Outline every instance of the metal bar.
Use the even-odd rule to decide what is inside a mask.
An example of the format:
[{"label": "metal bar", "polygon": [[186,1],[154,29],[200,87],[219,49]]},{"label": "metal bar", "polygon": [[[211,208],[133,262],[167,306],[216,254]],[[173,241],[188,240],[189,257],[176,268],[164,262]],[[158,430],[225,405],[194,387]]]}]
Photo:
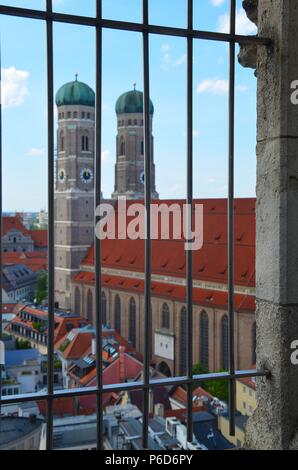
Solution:
[{"label": "metal bar", "polygon": [[[99,22],[102,28],[141,32],[147,32],[151,34],[167,35],[181,37],[186,37],[190,36],[197,39],[210,40],[225,42],[231,42],[245,44],[251,44],[268,45],[272,44],[272,39],[255,36],[250,36],[216,32],[192,29],[153,25],[120,21],[105,19],[101,19]],[[95,27],[98,23],[97,18],[87,17],[76,15],[57,13],[56,12],[48,13],[44,11],[0,5],[0,14],[8,15],[40,20],[50,19],[55,22],[67,23],[85,26],[91,26]]]},{"label": "metal bar", "polygon": [[[144,194],[146,214],[145,258],[145,271],[144,294],[144,377],[143,410],[143,447],[148,449],[149,401],[149,397],[150,391],[149,387],[150,377],[150,332],[152,327],[151,316],[151,241],[150,237],[151,225],[151,216],[150,212],[151,198],[151,148],[150,129],[151,125],[150,120],[150,96],[149,73],[149,36],[148,31],[143,31],[143,74],[144,86],[143,101],[144,123],[144,162],[145,184],[145,192]],[[149,17],[148,4],[148,0],[143,0],[143,24],[148,26]]]},{"label": "metal bar", "polygon": [[[188,241],[190,242],[190,235],[192,230],[193,210],[193,38],[188,36],[187,41],[187,204],[188,210],[187,225]],[[186,295],[187,317],[187,377],[192,380],[193,372],[193,301],[193,276],[192,272],[193,262],[192,250],[188,249],[186,253]],[[190,382],[187,387],[187,437],[189,442],[193,442],[192,396],[193,396],[193,384]],[[193,0],[187,0],[188,25],[188,29],[193,29]]]},{"label": "metal bar", "polygon": [[[3,324],[2,317],[3,313],[2,290],[2,272],[3,268],[2,263],[2,217],[3,213],[2,200],[2,90],[2,62],[1,45],[0,41],[0,342],[2,339],[2,332]],[[3,367],[0,363],[0,401],[2,396],[2,371]],[[1,415],[1,402],[0,404],[0,417]]]},{"label": "metal bar", "polygon": [[[102,313],[101,290],[101,244],[99,239],[95,236],[95,295],[96,317],[95,321],[96,335],[96,366],[97,388],[97,392],[96,396],[97,400],[97,450],[103,450],[103,422],[102,391],[103,379],[102,372],[103,368],[102,351]],[[102,122],[102,29],[100,25],[100,21],[102,14],[102,0],[97,0],[97,18],[98,22],[96,28],[96,125],[95,148],[95,208],[101,203],[101,150],[102,142],[101,138]],[[95,214],[95,228],[99,218]]]},{"label": "metal bar", "polygon": [[[53,111],[54,106],[53,63],[53,23],[51,19],[47,19],[46,24],[47,56],[47,84],[48,98],[47,103],[48,107],[47,111],[48,117],[48,337],[47,354],[48,358],[47,379],[47,388],[49,396],[53,395],[54,371],[54,292],[54,134]],[[51,450],[53,445],[53,399],[49,398],[47,404],[47,425],[46,446],[47,450]],[[47,0],[47,11],[52,12],[52,0]]]},{"label": "metal bar", "polygon": [[[270,378],[270,372],[266,370],[249,370],[245,371],[236,371],[232,375],[227,372],[207,374],[198,375],[194,375],[192,379],[185,377],[173,377],[161,379],[151,379],[148,385],[143,382],[133,382],[103,385],[103,393],[127,391],[143,390],[149,386],[151,388],[170,387],[179,385],[186,386],[190,383],[197,384],[197,383],[224,380],[228,381],[233,380],[238,380],[246,378],[261,377]],[[83,387],[83,388],[59,390],[54,390],[53,394],[49,395],[46,393],[34,393],[12,396],[6,396],[1,399],[1,404],[11,404],[35,401],[41,401],[51,399],[85,396],[96,395],[97,391],[97,387]]]},{"label": "metal bar", "polygon": [[[228,343],[229,365],[229,373],[234,375],[235,369],[234,340],[234,145],[235,129],[234,131],[235,119],[235,44],[230,42],[229,59],[229,135],[228,190]],[[235,436],[235,421],[236,401],[235,380],[229,381],[229,432],[231,436]],[[234,35],[236,26],[236,0],[230,0],[230,33]]]}]

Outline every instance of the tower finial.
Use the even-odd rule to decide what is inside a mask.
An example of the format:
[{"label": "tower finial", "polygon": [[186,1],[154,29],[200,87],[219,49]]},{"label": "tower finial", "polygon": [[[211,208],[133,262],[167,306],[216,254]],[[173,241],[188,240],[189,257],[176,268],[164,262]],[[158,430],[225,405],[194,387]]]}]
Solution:
[{"label": "tower finial", "polygon": [[133,88],[135,92],[136,90],[136,83],[133,83]]},{"label": "tower finial", "polygon": [[75,76],[75,81],[78,81],[78,73],[76,73]]}]

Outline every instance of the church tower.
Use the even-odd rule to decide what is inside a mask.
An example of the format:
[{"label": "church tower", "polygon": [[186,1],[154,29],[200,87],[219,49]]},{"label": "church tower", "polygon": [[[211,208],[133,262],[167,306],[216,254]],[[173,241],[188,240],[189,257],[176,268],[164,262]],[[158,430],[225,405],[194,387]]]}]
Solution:
[{"label": "church tower", "polygon": [[79,269],[80,263],[86,254],[94,238],[94,148],[95,126],[95,95],[92,89],[87,85],[78,81],[77,76],[75,81],[66,84],[59,89],[56,96],[56,103],[58,110],[58,131],[57,135],[58,149],[56,164],[55,217],[55,301],[59,303],[59,308],[66,309],[71,309],[71,279]]},{"label": "church tower", "polygon": [[[120,96],[116,103],[117,126],[118,132],[116,142],[115,190],[111,197],[115,199],[120,196],[124,196],[128,199],[144,199],[144,133],[143,100],[143,92],[137,91],[134,86],[134,89]],[[158,197],[155,186],[155,166],[153,162],[153,145],[152,124],[154,109],[153,104],[150,100],[150,124],[152,175],[152,184],[151,189],[152,199],[157,199]]]}]

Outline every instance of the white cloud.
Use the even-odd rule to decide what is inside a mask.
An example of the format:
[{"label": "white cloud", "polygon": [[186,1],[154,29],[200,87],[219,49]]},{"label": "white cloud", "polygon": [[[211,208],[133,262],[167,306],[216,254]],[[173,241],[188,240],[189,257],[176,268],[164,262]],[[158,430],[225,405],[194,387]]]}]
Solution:
[{"label": "white cloud", "polygon": [[[229,89],[229,84],[228,80],[224,79],[214,78],[210,78],[212,79],[206,79],[201,82],[198,84],[196,89],[197,93],[226,94],[228,93]],[[247,91],[248,87],[245,85],[238,85],[235,87],[236,91],[243,92]]]},{"label": "white cloud", "polygon": [[18,70],[13,66],[9,68],[3,68],[1,72],[2,74],[1,95],[2,93],[2,104],[4,108],[13,107],[17,107],[22,105],[26,97],[29,93],[28,88],[28,81],[29,73],[26,71]]},{"label": "white cloud", "polygon": [[105,162],[109,161],[110,157],[110,152],[109,150],[106,150],[102,151],[102,161]]},{"label": "white cloud", "polygon": [[162,58],[162,68],[165,69],[168,67],[170,60],[170,47],[168,44],[164,44],[161,46]]},{"label": "white cloud", "polygon": [[186,54],[184,54],[176,59],[172,59],[171,54],[171,48],[168,44],[164,44],[161,46],[162,60],[162,68],[163,70],[167,70],[170,66],[173,67],[177,67],[185,63],[187,58]]},{"label": "white cloud", "polygon": [[176,66],[179,66],[185,63],[186,63],[187,57],[187,56],[188,55],[184,54],[174,62],[175,67]]},{"label": "white cloud", "polygon": [[211,78],[213,79],[206,79],[199,83],[196,89],[197,93],[203,93],[222,94],[226,94],[228,91],[229,86],[228,84],[228,80],[221,79],[215,78]]},{"label": "white cloud", "polygon": [[211,0],[212,5],[216,7],[222,6],[225,2],[225,0]]},{"label": "white cloud", "polygon": [[40,157],[44,155],[45,153],[45,149],[43,148],[33,148],[29,149],[26,155],[29,156],[36,157]]},{"label": "white cloud", "polygon": [[[257,34],[257,29],[256,25],[249,20],[244,10],[242,8],[237,11],[236,18],[236,34],[246,35],[253,34]],[[218,31],[224,33],[229,33],[230,29],[230,17],[227,13],[219,17],[218,22]]]}]

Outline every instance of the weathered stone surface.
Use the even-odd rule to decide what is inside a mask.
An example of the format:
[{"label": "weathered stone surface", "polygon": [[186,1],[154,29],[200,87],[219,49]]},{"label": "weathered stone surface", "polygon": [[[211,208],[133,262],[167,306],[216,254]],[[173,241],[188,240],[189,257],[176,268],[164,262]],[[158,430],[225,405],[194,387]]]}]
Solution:
[{"label": "weathered stone surface", "polygon": [[240,51],[238,55],[238,60],[240,64],[244,67],[249,68],[256,69],[257,65],[257,45],[253,44],[251,45],[241,45],[240,47]]},{"label": "weathered stone surface", "polygon": [[251,21],[257,25],[258,25],[258,0],[244,0],[243,3],[243,7],[246,12],[247,15],[250,20]]},{"label": "weathered stone surface", "polygon": [[257,195],[256,291],[257,303],[257,367],[269,369],[271,375],[271,379],[257,379],[257,410],[249,421],[246,430],[246,448],[255,449],[298,449],[298,401],[297,397],[298,385],[298,367],[291,363],[291,342],[298,339],[298,157],[298,107],[291,103],[291,82],[298,79],[298,56],[297,52],[298,36],[298,0],[259,0],[258,6],[259,10],[258,25],[260,36],[271,38],[274,46],[259,46],[257,68],[258,72]]},{"label": "weathered stone surface", "polygon": [[[257,45],[251,44],[253,45],[245,44],[240,44],[240,51],[238,55],[238,61],[243,67],[255,69],[257,68]],[[243,0],[243,7],[249,19],[258,26],[258,0]]]}]

